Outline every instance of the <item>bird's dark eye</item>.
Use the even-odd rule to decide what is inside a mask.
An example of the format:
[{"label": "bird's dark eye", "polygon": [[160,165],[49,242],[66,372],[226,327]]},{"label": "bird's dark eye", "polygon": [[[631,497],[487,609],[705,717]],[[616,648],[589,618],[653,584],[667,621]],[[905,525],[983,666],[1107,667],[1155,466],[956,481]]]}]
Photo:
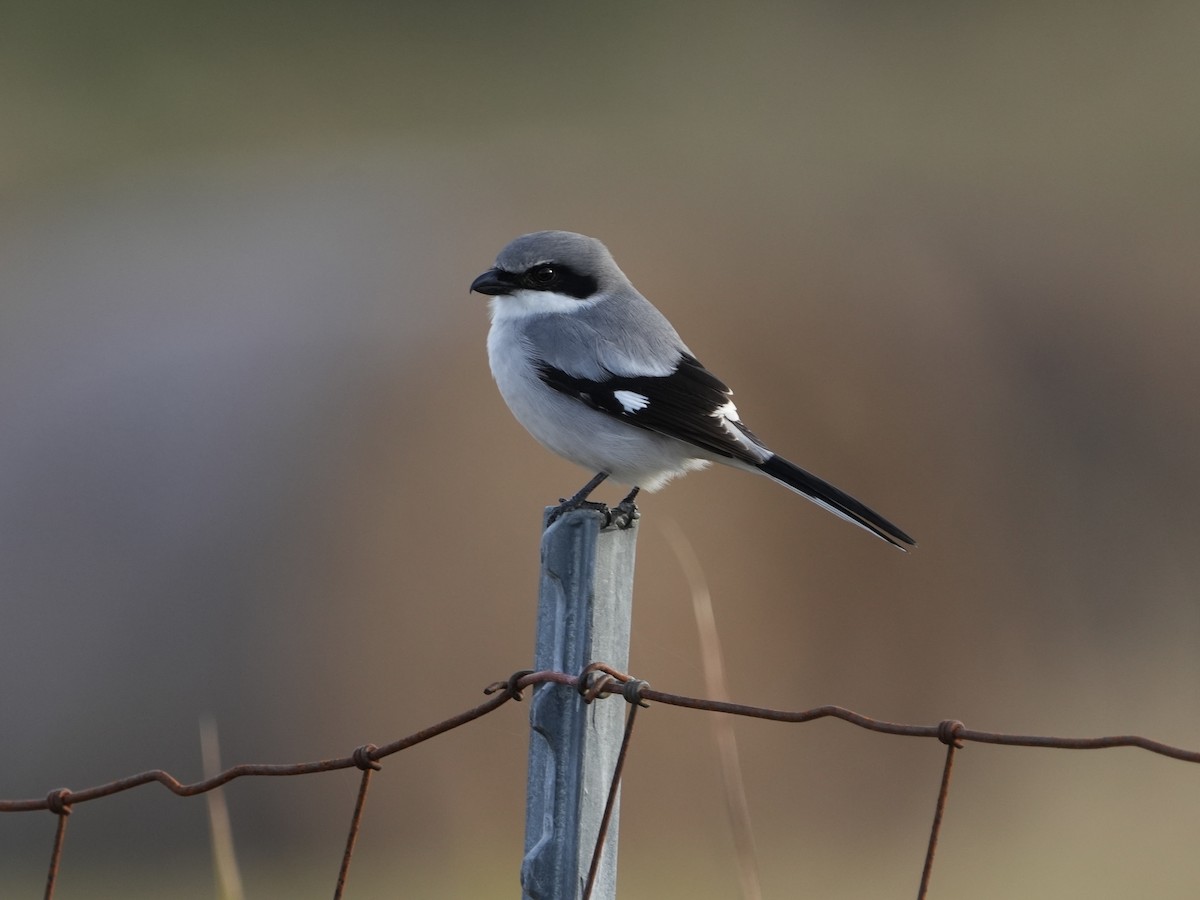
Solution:
[{"label": "bird's dark eye", "polygon": [[535,288],[544,289],[553,286],[559,279],[559,274],[555,267],[546,264],[533,267],[526,273],[526,277],[530,285]]}]

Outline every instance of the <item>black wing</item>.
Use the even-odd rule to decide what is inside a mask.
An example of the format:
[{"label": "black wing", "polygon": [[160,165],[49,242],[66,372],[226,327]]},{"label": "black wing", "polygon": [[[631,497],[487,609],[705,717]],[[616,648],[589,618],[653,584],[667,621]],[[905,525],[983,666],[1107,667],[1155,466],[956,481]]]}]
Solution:
[{"label": "black wing", "polygon": [[734,433],[738,432],[755,445],[760,444],[751,432],[734,419],[727,418],[721,411],[731,406],[729,388],[711,373],[693,355],[684,354],[674,372],[664,376],[611,376],[599,381],[573,376],[545,362],[536,363],[539,376],[550,387],[587,405],[637,427],[682,440],[719,455],[758,465],[762,460],[762,454],[755,455]]}]

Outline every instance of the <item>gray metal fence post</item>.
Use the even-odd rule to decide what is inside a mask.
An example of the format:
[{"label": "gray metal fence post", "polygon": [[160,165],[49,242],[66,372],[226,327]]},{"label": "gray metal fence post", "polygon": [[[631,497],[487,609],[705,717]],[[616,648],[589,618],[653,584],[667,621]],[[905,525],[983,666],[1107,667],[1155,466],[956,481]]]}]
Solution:
[{"label": "gray metal fence post", "polygon": [[[574,687],[547,683],[537,687],[532,695],[525,852],[520,873],[524,900],[574,900],[582,893],[622,737],[626,702],[614,697],[586,705]],[[604,661],[623,671],[628,663],[636,527],[602,529],[603,515],[590,509],[567,513],[543,533],[535,668],[578,674],[589,662]],[[613,811],[592,900],[615,899],[618,805]]]}]

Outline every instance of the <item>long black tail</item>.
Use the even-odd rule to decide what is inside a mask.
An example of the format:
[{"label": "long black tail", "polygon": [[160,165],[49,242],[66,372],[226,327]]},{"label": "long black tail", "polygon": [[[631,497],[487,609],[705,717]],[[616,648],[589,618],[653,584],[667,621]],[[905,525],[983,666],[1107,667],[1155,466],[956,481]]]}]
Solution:
[{"label": "long black tail", "polygon": [[773,455],[758,467],[762,472],[790,489],[802,495],[837,515],[863,528],[902,550],[908,545],[916,546],[915,540],[889,521],[854,498],[834,486],[777,455]]}]

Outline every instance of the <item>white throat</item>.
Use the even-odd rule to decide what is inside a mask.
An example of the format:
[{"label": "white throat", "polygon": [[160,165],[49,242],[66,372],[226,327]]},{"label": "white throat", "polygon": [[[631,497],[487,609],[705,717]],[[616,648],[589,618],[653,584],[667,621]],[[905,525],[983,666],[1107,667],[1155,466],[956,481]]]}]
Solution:
[{"label": "white throat", "polygon": [[493,296],[489,302],[490,313],[493,321],[513,320],[548,314],[570,314],[593,306],[601,300],[599,296],[584,299],[580,299],[567,295],[553,292],[522,289],[507,295]]}]

